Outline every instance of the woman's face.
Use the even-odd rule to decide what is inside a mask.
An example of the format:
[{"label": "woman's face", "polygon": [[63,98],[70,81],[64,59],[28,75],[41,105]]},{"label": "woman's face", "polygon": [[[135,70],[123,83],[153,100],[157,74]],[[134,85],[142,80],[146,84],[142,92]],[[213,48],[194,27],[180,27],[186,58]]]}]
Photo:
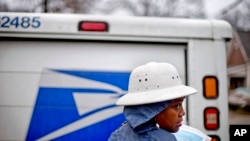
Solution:
[{"label": "woman's face", "polygon": [[185,112],[183,108],[182,104],[184,100],[184,97],[180,98],[178,98],[172,101],[168,107],[166,109],[156,116],[156,122],[159,124],[160,128],[164,129],[170,132],[177,132],[182,124],[183,118],[182,118],[185,114]]}]

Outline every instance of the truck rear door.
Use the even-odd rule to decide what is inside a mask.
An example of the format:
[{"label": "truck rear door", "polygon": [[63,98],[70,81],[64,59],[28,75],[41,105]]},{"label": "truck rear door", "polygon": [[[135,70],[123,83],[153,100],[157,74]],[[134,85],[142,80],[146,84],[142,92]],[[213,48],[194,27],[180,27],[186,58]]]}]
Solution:
[{"label": "truck rear door", "polygon": [[88,40],[47,39],[31,38],[2,38],[0,44],[0,79],[2,86],[0,90],[1,95],[0,104],[0,112],[1,116],[0,123],[0,134],[1,140],[106,140],[111,132],[115,130],[124,120],[122,113],[122,107],[113,105],[120,95],[126,93],[128,83],[129,75],[132,69],[139,65],[152,61],[159,61],[172,63],[178,69],[184,83],[186,78],[185,55],[186,44],[182,43],[152,42],[134,42],[128,41],[118,42],[114,41]]}]

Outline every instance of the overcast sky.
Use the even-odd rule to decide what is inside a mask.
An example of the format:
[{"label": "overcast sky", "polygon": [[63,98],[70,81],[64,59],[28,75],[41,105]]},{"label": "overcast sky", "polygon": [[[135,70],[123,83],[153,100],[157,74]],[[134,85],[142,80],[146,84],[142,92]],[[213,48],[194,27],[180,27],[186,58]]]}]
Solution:
[{"label": "overcast sky", "polygon": [[221,10],[229,5],[235,1],[237,0],[204,0],[204,4],[206,12],[209,18],[212,18],[218,14]]}]

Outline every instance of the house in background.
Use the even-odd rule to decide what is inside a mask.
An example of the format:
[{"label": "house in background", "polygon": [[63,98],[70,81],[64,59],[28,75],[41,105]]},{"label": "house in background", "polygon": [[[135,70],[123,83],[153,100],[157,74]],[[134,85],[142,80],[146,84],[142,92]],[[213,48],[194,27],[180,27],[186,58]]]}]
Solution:
[{"label": "house in background", "polygon": [[227,56],[228,74],[228,86],[230,90],[240,87],[245,87],[250,88],[250,58],[249,60],[250,54],[250,32],[246,32],[236,31],[238,32],[234,32],[233,38],[230,43],[228,50]]}]

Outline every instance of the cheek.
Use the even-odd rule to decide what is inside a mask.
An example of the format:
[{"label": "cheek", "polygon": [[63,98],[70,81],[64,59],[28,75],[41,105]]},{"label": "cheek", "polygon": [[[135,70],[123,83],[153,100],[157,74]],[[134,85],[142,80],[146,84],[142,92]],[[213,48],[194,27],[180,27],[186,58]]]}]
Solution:
[{"label": "cheek", "polygon": [[156,120],[160,127],[166,130],[171,132],[175,130],[174,128],[175,128],[178,117],[178,114],[175,112],[170,110],[166,111],[168,110],[165,111],[161,113],[157,116],[156,115]]},{"label": "cheek", "polygon": [[174,123],[175,115],[175,114],[169,111],[165,111],[161,113],[156,117],[156,119],[157,121],[160,126],[170,126]]}]

